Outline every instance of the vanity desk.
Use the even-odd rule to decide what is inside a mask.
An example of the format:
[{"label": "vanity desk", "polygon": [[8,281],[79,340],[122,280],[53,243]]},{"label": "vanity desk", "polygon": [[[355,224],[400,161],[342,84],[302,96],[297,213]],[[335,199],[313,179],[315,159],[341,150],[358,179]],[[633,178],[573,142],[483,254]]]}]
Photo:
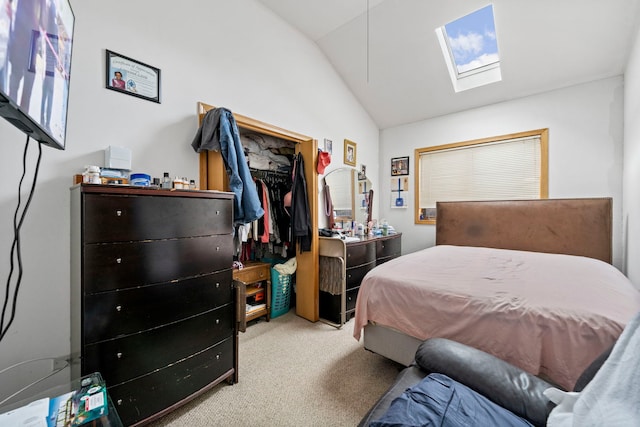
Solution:
[{"label": "vanity desk", "polygon": [[320,237],[319,244],[319,314],[321,319],[339,328],[349,320],[355,311],[356,300],[360,284],[367,272],[376,266],[396,257],[401,254],[401,233],[384,236],[352,238],[345,240],[333,237]]}]

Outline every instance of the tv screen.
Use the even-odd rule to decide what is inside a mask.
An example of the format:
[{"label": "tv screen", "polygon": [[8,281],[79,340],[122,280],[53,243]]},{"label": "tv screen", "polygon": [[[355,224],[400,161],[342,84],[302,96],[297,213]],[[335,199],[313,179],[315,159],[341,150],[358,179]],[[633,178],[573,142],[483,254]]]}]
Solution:
[{"label": "tv screen", "polygon": [[0,115],[38,141],[59,149],[65,149],[71,57],[75,16],[68,0],[0,0]]}]

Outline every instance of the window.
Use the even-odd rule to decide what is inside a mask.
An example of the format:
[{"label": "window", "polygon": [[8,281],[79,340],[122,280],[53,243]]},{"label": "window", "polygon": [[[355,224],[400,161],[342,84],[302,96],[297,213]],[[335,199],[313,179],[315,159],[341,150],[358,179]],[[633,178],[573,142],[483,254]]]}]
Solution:
[{"label": "window", "polygon": [[436,34],[442,50],[455,92],[463,91],[502,80],[493,10],[493,6],[489,5],[483,8],[464,16],[436,29]]},{"label": "window", "polygon": [[445,201],[539,199],[548,197],[548,128],[526,132],[424,148],[415,149],[416,169],[416,204],[415,223],[434,224],[436,219],[436,201]]}]

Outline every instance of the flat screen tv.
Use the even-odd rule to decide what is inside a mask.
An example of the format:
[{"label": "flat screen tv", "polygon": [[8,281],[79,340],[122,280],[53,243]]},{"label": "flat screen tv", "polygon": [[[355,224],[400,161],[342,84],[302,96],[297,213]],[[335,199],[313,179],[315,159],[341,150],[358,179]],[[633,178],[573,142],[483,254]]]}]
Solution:
[{"label": "flat screen tv", "polygon": [[58,149],[65,149],[71,58],[75,18],[69,0],[0,0],[0,115],[36,140]]}]

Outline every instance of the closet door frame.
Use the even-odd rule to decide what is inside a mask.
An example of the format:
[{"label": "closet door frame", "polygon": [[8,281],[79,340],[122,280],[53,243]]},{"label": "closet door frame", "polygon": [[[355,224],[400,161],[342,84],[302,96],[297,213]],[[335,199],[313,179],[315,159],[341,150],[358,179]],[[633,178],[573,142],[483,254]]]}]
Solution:
[{"label": "closet door frame", "polygon": [[[318,176],[315,169],[318,153],[318,142],[313,138],[238,114],[232,113],[239,128],[294,142],[296,154],[301,153],[304,159],[305,167],[305,174],[311,219],[312,233],[311,251],[295,254],[297,263],[296,278],[296,314],[301,317],[314,322],[319,321],[318,252],[319,245],[318,230]],[[200,189],[207,190],[229,191],[228,179],[221,154],[214,151],[202,151],[199,157],[199,173]],[[206,112],[217,107],[198,101],[198,116],[200,125]]]}]

